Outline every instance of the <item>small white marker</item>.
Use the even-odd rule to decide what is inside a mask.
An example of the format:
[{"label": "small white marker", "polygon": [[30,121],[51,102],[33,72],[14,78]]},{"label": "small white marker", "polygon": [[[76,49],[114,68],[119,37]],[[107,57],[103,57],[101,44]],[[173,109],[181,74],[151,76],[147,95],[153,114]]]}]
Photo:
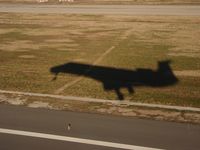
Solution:
[{"label": "small white marker", "polygon": [[67,127],[68,131],[71,130],[71,124],[69,123]]}]

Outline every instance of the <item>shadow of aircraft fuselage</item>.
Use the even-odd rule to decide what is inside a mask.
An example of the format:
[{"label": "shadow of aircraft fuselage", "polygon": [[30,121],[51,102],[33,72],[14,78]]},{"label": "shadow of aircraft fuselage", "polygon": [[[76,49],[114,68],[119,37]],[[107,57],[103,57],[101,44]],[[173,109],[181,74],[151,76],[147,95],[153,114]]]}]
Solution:
[{"label": "shadow of aircraft fuselage", "polygon": [[67,73],[79,75],[91,78],[99,81],[103,83],[104,90],[115,90],[116,93],[119,99],[124,99],[123,95],[120,91],[121,88],[127,88],[130,94],[134,92],[133,87],[136,86],[142,86],[161,87],[168,86],[177,83],[178,80],[173,73],[172,70],[169,65],[170,61],[166,60],[168,61],[162,61],[158,62],[158,66],[157,70],[145,69],[139,68],[135,70],[131,70],[116,68],[100,66],[91,65],[72,62],[57,66],[51,68],[50,71],[51,73],[55,74],[55,80],[59,73]]}]

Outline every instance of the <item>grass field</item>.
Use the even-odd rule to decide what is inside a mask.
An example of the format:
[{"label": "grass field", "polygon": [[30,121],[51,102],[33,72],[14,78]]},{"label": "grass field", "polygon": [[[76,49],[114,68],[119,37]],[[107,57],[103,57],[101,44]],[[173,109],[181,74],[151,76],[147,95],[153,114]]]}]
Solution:
[{"label": "grass field", "polygon": [[[95,70],[92,67],[99,66],[103,67],[102,72],[106,71],[105,67],[109,67],[114,70],[124,69],[138,72],[137,68],[141,68],[149,73],[157,70],[158,61],[171,60],[170,68],[179,81],[175,84],[161,87],[153,87],[146,84],[139,86],[136,84],[132,86],[134,93],[130,95],[125,85],[119,90],[123,94],[124,98],[132,101],[163,104],[200,107],[200,24],[200,17],[145,16],[114,16],[92,15],[70,15],[26,14],[0,13],[0,89],[18,91],[57,94],[109,99],[118,99],[115,89],[106,90],[102,83],[107,82],[104,79],[96,80],[94,76],[83,76],[79,78],[78,73],[69,73],[61,70],[56,79],[54,74],[52,74],[51,69],[71,62],[81,65],[85,64],[92,65],[90,70]],[[116,74],[110,74],[115,78]]]}]

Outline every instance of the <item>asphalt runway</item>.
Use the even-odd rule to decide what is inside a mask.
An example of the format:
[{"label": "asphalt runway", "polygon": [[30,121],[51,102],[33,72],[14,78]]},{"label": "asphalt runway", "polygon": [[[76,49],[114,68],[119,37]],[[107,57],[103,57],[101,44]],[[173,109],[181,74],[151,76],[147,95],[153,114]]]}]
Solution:
[{"label": "asphalt runway", "polygon": [[70,14],[96,14],[96,15],[100,14],[121,15],[159,15],[180,16],[199,16],[200,14],[200,6],[198,5],[146,5],[49,5],[29,4],[0,4],[0,12],[4,12],[25,13],[49,13]]},{"label": "asphalt runway", "polygon": [[[80,113],[42,109],[36,109],[17,106],[0,105],[0,149],[13,149],[17,150],[34,149],[74,149],[79,150],[106,149],[119,149],[115,147],[110,147],[105,144],[104,146],[99,146],[98,141],[110,142],[115,143],[112,145],[122,144],[134,146],[139,146],[138,150],[151,148],[177,150],[198,150],[200,147],[200,126],[187,123],[184,124],[180,123],[165,122],[125,117],[109,116],[84,113]],[[84,144],[79,141],[74,140],[73,142],[60,140],[60,138],[68,138],[71,137],[83,140],[87,139],[96,141],[92,144],[90,140],[89,142]],[[14,130],[12,134],[3,132],[8,129]],[[22,131],[29,132],[30,136],[24,136]],[[51,139],[54,135],[59,136],[59,140]],[[71,125],[71,130],[66,129],[69,122]],[[45,133],[45,139],[40,137]],[[37,133],[43,133],[41,135]]]}]

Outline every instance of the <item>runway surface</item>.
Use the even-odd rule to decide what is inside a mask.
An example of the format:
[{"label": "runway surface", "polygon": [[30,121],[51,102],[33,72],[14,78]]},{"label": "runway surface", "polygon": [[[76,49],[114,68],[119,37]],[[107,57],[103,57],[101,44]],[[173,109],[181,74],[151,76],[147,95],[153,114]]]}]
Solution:
[{"label": "runway surface", "polygon": [[71,14],[100,14],[121,15],[166,15],[191,16],[199,16],[200,14],[200,6],[182,5],[46,5],[26,4],[0,4],[0,12],[4,12],[27,13],[50,13]]},{"label": "runway surface", "polygon": [[[150,148],[178,150],[196,150],[200,148],[199,138],[200,140],[200,126],[186,123],[185,124],[179,123],[165,122],[123,117],[109,116],[93,114],[71,112],[40,109],[35,109],[17,106],[0,105],[0,149],[13,149],[17,150],[34,149],[74,149],[79,150],[105,149],[112,150],[121,145],[131,149],[136,146],[135,150],[150,149]],[[68,123],[72,124],[70,130],[68,130]],[[103,145],[97,144],[103,142]]]}]

